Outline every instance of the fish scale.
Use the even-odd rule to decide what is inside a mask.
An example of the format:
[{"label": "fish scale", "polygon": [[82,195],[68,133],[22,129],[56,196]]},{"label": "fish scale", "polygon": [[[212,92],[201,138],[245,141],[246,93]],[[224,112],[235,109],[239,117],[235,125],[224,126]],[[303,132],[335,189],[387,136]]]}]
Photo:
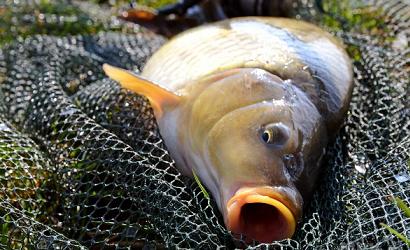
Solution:
[{"label": "fish scale", "polygon": [[[312,95],[316,95],[320,98],[313,98],[317,106],[323,111],[329,111],[330,119],[337,120],[342,118],[336,116],[339,105],[343,105],[343,98],[350,89],[343,83],[344,77],[349,74],[349,69],[341,60],[346,60],[346,56],[338,50],[339,43],[327,34],[324,39],[329,39],[334,43],[327,43],[313,37],[307,30],[314,32],[318,29],[312,25],[306,25],[305,29],[280,19],[269,21],[259,18],[260,22],[254,22],[250,19],[243,18],[231,23],[226,22],[218,25],[207,25],[179,35],[168,43],[149,60],[142,71],[142,76],[170,90],[178,92],[189,82],[212,73],[231,68],[246,67],[262,68],[272,73],[277,74],[286,79],[293,79],[299,86]],[[325,89],[319,92],[317,88]]]}]

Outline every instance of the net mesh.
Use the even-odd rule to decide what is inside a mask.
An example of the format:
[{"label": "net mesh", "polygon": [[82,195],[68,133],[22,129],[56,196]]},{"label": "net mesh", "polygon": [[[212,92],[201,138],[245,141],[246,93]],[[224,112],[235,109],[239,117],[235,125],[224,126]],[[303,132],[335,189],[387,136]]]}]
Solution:
[{"label": "net mesh", "polygon": [[[293,239],[266,244],[247,244],[233,238],[224,227],[223,222],[212,198],[208,199],[194,181],[181,175],[169,155],[160,136],[152,111],[145,98],[124,90],[104,76],[101,67],[104,62],[138,72],[152,53],[164,43],[165,39],[146,30],[108,18],[100,7],[93,6],[93,13],[85,13],[84,3],[76,3],[82,14],[70,12],[72,7],[62,0],[57,10],[51,8],[43,21],[27,19],[28,10],[45,8],[43,2],[29,1],[0,3],[0,11],[13,9],[11,36],[22,35],[20,27],[34,27],[32,32],[59,35],[58,30],[65,28],[75,34],[62,36],[36,35],[18,38],[2,47],[0,56],[0,248],[13,249],[99,249],[184,248],[192,247],[204,249],[244,247],[261,249],[335,248],[339,247],[368,248],[405,247],[404,243],[379,224],[384,223],[410,238],[410,221],[391,199],[399,198],[409,205],[410,201],[409,143],[409,61],[408,34],[410,27],[410,7],[405,1],[368,1],[363,3],[329,0],[325,1],[295,1],[294,17],[314,22],[331,31],[344,41],[354,62],[355,85],[351,106],[344,126],[333,145],[329,146],[326,158],[325,172]],[[72,19],[66,17],[77,17],[74,28]]]}]

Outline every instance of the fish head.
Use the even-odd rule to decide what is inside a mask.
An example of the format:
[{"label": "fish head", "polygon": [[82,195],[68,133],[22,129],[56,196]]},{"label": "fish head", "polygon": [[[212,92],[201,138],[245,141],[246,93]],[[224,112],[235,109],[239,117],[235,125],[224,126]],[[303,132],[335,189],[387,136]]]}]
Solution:
[{"label": "fish head", "polygon": [[219,121],[209,134],[208,146],[213,166],[218,170],[222,192],[221,196],[224,201],[225,218],[228,228],[234,232],[241,233],[251,238],[266,242],[279,239],[288,238],[294,233],[297,221],[301,214],[303,201],[299,192],[293,182],[303,171],[303,164],[298,156],[300,148],[300,136],[292,121],[291,110],[283,105],[272,102],[263,102],[235,110]]},{"label": "fish head", "polygon": [[300,192],[299,188],[303,189],[304,182],[314,182],[314,176],[306,175],[305,166],[310,157],[303,157],[311,148],[320,148],[324,142],[319,138],[321,123],[321,117],[314,106],[301,90],[271,73],[260,69],[241,69],[232,74],[224,74],[228,77],[215,77],[218,81],[204,89],[193,104],[192,121],[201,121],[192,128],[193,148],[202,148],[202,157],[206,158],[207,166],[216,180],[220,199],[218,202],[228,229],[235,233],[239,233],[262,242],[269,242],[291,237],[295,231],[296,225],[302,213],[304,191]]},{"label": "fish head", "polygon": [[200,179],[211,192],[223,215],[227,228],[231,231],[262,242],[268,242],[292,237],[302,213],[303,201],[313,188],[323,152],[316,150],[323,148],[326,143],[322,119],[314,105],[304,93],[290,82],[262,69],[252,68],[239,68],[222,71],[203,78],[190,85],[178,95],[132,73],[106,64],[103,68],[111,78],[118,81],[124,87],[147,97],[152,106],[166,145],[177,164],[187,173],[191,170],[197,173]]}]

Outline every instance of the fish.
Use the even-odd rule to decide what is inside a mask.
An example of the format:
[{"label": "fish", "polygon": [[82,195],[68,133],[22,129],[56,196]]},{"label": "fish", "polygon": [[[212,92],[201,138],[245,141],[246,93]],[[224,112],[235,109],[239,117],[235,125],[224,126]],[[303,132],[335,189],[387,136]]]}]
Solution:
[{"label": "fish", "polygon": [[311,198],[324,167],[323,161],[327,145],[333,141],[342,125],[348,110],[353,84],[352,63],[341,42],[330,34],[315,25],[302,21],[284,18],[262,17],[240,17],[200,26],[183,32],[173,38],[155,52],[145,65],[140,75],[108,64],[103,65],[104,72],[124,88],[146,97],[152,106],[160,133],[171,156],[182,173],[188,176],[196,174],[212,195],[222,215],[226,227],[235,235],[241,235],[260,242],[269,242],[293,237],[303,213],[303,209]]}]

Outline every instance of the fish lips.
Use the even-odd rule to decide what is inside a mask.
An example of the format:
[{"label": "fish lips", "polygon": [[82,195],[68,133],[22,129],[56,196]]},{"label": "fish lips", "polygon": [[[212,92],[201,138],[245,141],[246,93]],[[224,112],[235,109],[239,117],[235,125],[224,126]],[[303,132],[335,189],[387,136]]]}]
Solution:
[{"label": "fish lips", "polygon": [[229,230],[236,234],[241,234],[245,236],[247,240],[251,239],[266,243],[287,238],[291,238],[295,232],[297,223],[301,217],[303,204],[303,200],[300,194],[295,188],[285,187],[258,186],[256,187],[242,187],[231,197],[227,203],[227,216],[225,216],[225,221]]}]

